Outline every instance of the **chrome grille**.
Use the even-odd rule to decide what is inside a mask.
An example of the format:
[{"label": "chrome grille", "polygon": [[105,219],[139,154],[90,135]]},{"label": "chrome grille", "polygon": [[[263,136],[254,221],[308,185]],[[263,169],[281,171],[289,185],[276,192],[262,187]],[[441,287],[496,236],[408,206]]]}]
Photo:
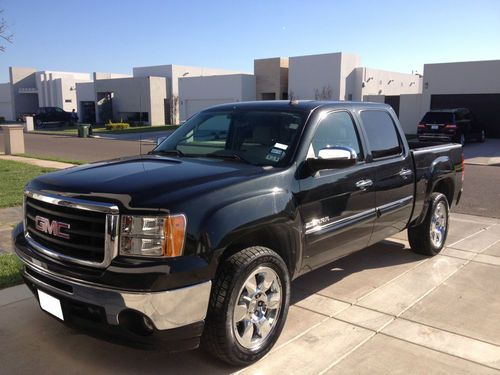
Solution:
[{"label": "chrome grille", "polygon": [[[93,267],[106,267],[117,254],[117,231],[119,218],[117,206],[99,202],[96,202],[26,191],[24,204],[25,214],[24,222],[26,238],[36,250],[45,255],[66,262],[70,262]],[[45,231],[36,226],[42,219],[51,225],[55,223],[65,223],[64,235],[59,236],[54,232],[55,228]]]}]

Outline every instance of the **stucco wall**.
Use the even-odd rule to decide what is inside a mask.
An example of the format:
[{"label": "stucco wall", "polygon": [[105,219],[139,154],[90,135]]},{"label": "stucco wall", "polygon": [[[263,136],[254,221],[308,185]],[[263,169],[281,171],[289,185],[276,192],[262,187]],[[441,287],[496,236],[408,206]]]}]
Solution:
[{"label": "stucco wall", "polygon": [[3,119],[10,121],[14,120],[13,112],[12,111],[11,88],[10,83],[2,83],[0,86],[0,116],[5,118]]},{"label": "stucco wall", "polygon": [[225,75],[194,77],[185,77],[179,79],[180,118],[183,121],[198,111],[213,105],[231,102],[255,100],[256,85],[254,75],[236,74],[234,75]]},{"label": "stucco wall", "polygon": [[59,107],[69,112],[77,108],[76,83],[86,82],[90,82],[90,75],[85,73],[61,72],[49,71],[36,72],[36,85],[38,92],[38,107]]},{"label": "stucco wall", "polygon": [[135,112],[148,112],[149,119],[149,123],[153,125],[162,125],[165,123],[164,102],[166,98],[166,89],[165,78],[161,77],[133,77],[131,78],[121,78],[98,80],[94,82],[96,97],[98,93],[112,92],[113,116],[116,120],[126,120],[128,113]]},{"label": "stucco wall", "polygon": [[[36,92],[37,85],[36,84],[36,69],[32,68],[14,67],[9,67],[9,74],[11,86],[12,110],[14,117],[18,116],[25,113],[35,113],[38,108],[38,96]],[[20,90],[36,90],[32,93],[20,93]]]},{"label": "stucco wall", "polygon": [[275,58],[258,59],[254,60],[254,73],[256,80],[256,99],[259,100],[263,99],[262,94],[265,93],[274,93],[277,100],[282,99],[283,93],[288,93],[288,58],[275,57]]},{"label": "stucco wall", "polygon": [[298,99],[315,99],[317,91],[321,92],[324,87],[326,91],[331,91],[331,100],[340,100],[340,81],[341,59],[341,53],[304,56],[289,57],[289,98]]},{"label": "stucco wall", "polygon": [[421,92],[421,78],[417,75],[402,73],[387,71],[376,69],[361,67],[356,69],[355,76],[355,87],[353,100],[363,100],[363,97],[367,95],[390,95],[413,94],[417,94]]},{"label": "stucco wall", "polygon": [[429,64],[424,64],[423,97],[422,102],[423,110],[429,110],[431,102],[431,95],[436,94],[477,94],[500,93],[500,60],[493,60],[489,61],[481,61]]},{"label": "stucco wall", "polygon": [[406,134],[417,134],[417,126],[419,122],[425,113],[422,109],[422,94],[404,94],[400,96],[399,115],[400,122],[403,129]]}]

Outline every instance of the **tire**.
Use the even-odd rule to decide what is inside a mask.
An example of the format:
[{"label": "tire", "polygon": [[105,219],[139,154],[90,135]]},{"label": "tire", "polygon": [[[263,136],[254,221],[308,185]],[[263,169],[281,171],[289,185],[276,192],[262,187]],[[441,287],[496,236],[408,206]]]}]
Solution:
[{"label": "tire", "polygon": [[447,237],[449,225],[449,205],[446,196],[440,193],[432,193],[431,198],[424,221],[419,225],[408,228],[408,237],[411,249],[417,253],[432,256],[436,255],[443,249]]},{"label": "tire", "polygon": [[212,290],[201,346],[211,354],[223,361],[232,365],[248,365],[258,360],[268,353],[275,343],[281,332],[288,313],[290,290],[290,279],[286,265],[279,255],[270,249],[263,247],[249,247],[231,256],[220,265]]}]

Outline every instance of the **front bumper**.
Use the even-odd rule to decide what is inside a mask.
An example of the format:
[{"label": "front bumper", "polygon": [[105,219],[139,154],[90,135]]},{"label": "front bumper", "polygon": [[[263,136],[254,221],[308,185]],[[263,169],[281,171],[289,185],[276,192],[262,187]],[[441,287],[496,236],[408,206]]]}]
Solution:
[{"label": "front bumper", "polygon": [[172,329],[203,321],[206,315],[212,282],[209,281],[195,285],[168,291],[148,293],[144,292],[131,292],[100,287],[92,285],[88,285],[54,275],[33,263],[29,263],[25,258],[21,258],[26,265],[22,276],[35,287],[46,291],[56,296],[90,306],[96,306],[103,309],[106,321],[110,325],[120,326],[120,319],[126,312],[131,311],[141,314],[151,320],[156,330],[165,330]]},{"label": "front bumper", "polygon": [[420,133],[422,134],[418,134],[418,139],[421,141],[432,141],[449,142],[453,142],[455,136],[453,135],[444,134],[440,133]]}]

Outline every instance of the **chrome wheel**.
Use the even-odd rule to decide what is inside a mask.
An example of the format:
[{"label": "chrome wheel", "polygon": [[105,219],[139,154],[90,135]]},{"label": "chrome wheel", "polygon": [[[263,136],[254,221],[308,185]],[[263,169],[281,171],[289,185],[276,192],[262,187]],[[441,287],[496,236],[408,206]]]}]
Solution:
[{"label": "chrome wheel", "polygon": [[440,201],[436,206],[431,218],[430,233],[430,238],[432,243],[435,248],[440,248],[443,244],[445,238],[447,227],[447,209],[444,202]]},{"label": "chrome wheel", "polygon": [[282,301],[282,287],[281,282],[276,272],[269,267],[261,266],[251,273],[244,283],[239,292],[233,313],[233,327],[235,336],[239,344],[248,349],[256,349],[263,345],[263,344],[275,327],[279,317]]}]

